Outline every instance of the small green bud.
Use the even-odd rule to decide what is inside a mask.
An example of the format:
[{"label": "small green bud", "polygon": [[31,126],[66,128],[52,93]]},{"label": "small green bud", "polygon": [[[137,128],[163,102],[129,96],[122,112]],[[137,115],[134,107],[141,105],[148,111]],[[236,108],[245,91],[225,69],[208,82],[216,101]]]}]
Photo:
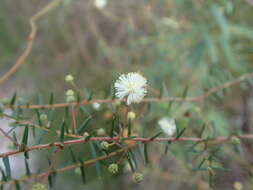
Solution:
[{"label": "small green bud", "polygon": [[46,185],[45,184],[37,183],[33,185],[30,190],[47,190]]},{"label": "small green bud", "polygon": [[97,135],[100,136],[104,136],[106,132],[105,131],[103,128],[99,128],[97,131]]},{"label": "small green bud", "polygon": [[7,144],[7,148],[11,150],[15,150],[15,145],[11,142]]},{"label": "small green bud", "polygon": [[77,175],[81,175],[81,170],[78,166],[78,168],[75,168],[74,173]]},{"label": "small green bud", "polygon": [[40,120],[43,122],[47,121],[48,118],[46,114],[41,114],[40,116]]},{"label": "small green bud", "polygon": [[75,96],[68,96],[67,95],[66,100],[68,103],[73,102],[75,102]]},{"label": "small green bud", "polygon": [[74,77],[73,76],[69,74],[70,75],[66,75],[65,77],[65,81],[69,83],[74,81]]},{"label": "small green bud", "polygon": [[74,91],[70,89],[66,91],[66,96],[74,96]]},{"label": "small green bud", "polygon": [[144,177],[142,173],[134,173],[132,177],[133,182],[137,184],[141,183],[143,181]]},{"label": "small green bud", "polygon": [[114,164],[110,164],[108,168],[108,171],[113,174],[117,174],[118,170],[119,169],[117,164],[113,163]]},{"label": "small green bud", "polygon": [[234,136],[234,137],[231,138],[231,143],[235,145],[240,145],[240,143],[241,143],[239,138]]},{"label": "small green bud", "polygon": [[10,103],[10,99],[6,97],[5,97],[1,99],[1,103],[6,106],[6,105]]},{"label": "small green bud", "polygon": [[109,148],[110,144],[108,142],[104,141],[100,143],[100,145],[101,149],[106,150]]},{"label": "small green bud", "polygon": [[136,114],[135,113],[131,111],[132,112],[128,112],[127,117],[129,120],[134,120],[136,116]]}]

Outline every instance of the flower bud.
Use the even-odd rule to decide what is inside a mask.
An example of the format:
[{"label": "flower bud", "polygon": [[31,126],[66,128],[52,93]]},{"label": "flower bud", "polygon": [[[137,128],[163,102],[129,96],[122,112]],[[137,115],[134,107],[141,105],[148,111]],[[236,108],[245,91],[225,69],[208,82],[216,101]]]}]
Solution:
[{"label": "flower bud", "polygon": [[46,185],[45,184],[37,183],[33,185],[30,190],[47,190]]},{"label": "flower bud", "polygon": [[75,96],[68,96],[67,95],[66,100],[68,103],[75,102]]},{"label": "flower bud", "polygon": [[74,96],[74,91],[70,89],[66,91],[66,96]]},{"label": "flower bud", "polygon": [[88,132],[84,132],[83,135],[84,137],[88,137],[89,135],[89,133]]},{"label": "flower bud", "polygon": [[243,190],[243,186],[241,182],[235,181],[237,182],[234,182],[233,186],[235,190]]},{"label": "flower bud", "polygon": [[48,118],[46,114],[41,114],[40,116],[40,120],[43,122],[47,121]]},{"label": "flower bud", "polygon": [[103,128],[99,128],[97,131],[97,135],[100,136],[104,136],[106,132],[105,131]]},{"label": "flower bud", "polygon": [[144,177],[142,173],[134,173],[132,177],[133,182],[137,184],[141,183],[142,182]]},{"label": "flower bud", "polygon": [[110,173],[115,174],[118,172],[118,168],[119,169],[117,164],[113,163],[109,165],[108,170]]},{"label": "flower bud", "polygon": [[10,103],[10,99],[6,97],[5,97],[1,99],[1,103],[4,105],[6,105]]},{"label": "flower bud", "polygon": [[231,143],[235,145],[240,145],[240,143],[241,143],[239,138],[234,136],[234,137],[231,138]]},{"label": "flower bud", "polygon": [[100,145],[101,149],[106,150],[109,148],[110,144],[108,142],[104,141],[100,143]]},{"label": "flower bud", "polygon": [[65,77],[65,81],[69,83],[74,81],[74,77],[73,76],[69,74],[70,75],[66,75]]},{"label": "flower bud", "polygon": [[128,112],[127,117],[128,120],[134,120],[136,116],[136,114],[135,113],[131,111],[132,112]]},{"label": "flower bud", "polygon": [[81,169],[79,167],[75,169],[74,172],[76,175],[81,175]]},{"label": "flower bud", "polygon": [[92,103],[92,105],[93,109],[98,110],[100,109],[101,105],[100,103],[96,102]]}]

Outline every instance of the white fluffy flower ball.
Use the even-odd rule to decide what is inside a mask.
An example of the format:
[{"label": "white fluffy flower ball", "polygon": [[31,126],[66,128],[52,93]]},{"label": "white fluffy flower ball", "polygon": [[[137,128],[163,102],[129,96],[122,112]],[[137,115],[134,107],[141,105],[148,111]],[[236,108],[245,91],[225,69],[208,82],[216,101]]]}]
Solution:
[{"label": "white fluffy flower ball", "polygon": [[115,83],[114,85],[116,93],[115,92],[116,97],[120,99],[121,100],[126,97],[127,99],[127,103],[128,105],[132,103],[138,103],[143,99],[147,92],[147,80],[141,74],[134,72],[133,72],[126,74],[122,74],[119,78]]},{"label": "white fluffy flower ball", "polygon": [[176,131],[176,126],[175,119],[167,117],[165,117],[161,118],[158,122],[158,124],[165,134],[169,136],[173,136]]},{"label": "white fluffy flower ball", "polygon": [[105,8],[105,7],[107,4],[107,0],[94,0],[94,5],[96,8],[101,9]]}]

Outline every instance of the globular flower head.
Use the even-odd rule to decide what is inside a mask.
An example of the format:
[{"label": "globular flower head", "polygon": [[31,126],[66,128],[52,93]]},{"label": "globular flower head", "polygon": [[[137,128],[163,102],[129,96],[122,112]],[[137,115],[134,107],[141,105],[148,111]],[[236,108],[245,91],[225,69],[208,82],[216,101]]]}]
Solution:
[{"label": "globular flower head", "polygon": [[169,136],[173,136],[176,131],[176,126],[175,119],[167,117],[165,117],[161,118],[158,122],[158,124],[166,135]]},{"label": "globular flower head", "polygon": [[108,170],[110,173],[115,174],[118,172],[118,165],[114,163],[113,163],[109,165]]},{"label": "globular flower head", "polygon": [[128,105],[132,103],[138,103],[143,99],[147,92],[147,80],[141,74],[134,72],[133,72],[126,74],[122,74],[119,78],[115,83],[114,85],[116,93],[115,92],[116,97],[120,99],[121,101],[123,98],[127,98],[127,103]]},{"label": "globular flower head", "polygon": [[142,182],[144,177],[142,173],[139,173],[137,172],[133,174],[132,178],[133,182],[138,184]]},{"label": "globular flower head", "polygon": [[101,9],[105,8],[105,7],[107,4],[107,0],[94,0],[94,4],[96,8]]},{"label": "globular flower head", "polygon": [[37,183],[33,185],[30,190],[47,190],[46,185],[45,184]]},{"label": "globular flower head", "polygon": [[74,81],[74,77],[73,76],[69,74],[70,75],[66,75],[65,77],[65,81],[68,82],[73,82]]}]

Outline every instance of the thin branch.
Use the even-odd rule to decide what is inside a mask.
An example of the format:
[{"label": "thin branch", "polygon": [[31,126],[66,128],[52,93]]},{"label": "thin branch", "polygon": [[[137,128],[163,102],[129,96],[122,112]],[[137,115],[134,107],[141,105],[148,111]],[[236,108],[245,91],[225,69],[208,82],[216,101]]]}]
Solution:
[{"label": "thin branch", "polygon": [[29,19],[31,30],[30,34],[28,35],[27,42],[28,40],[27,45],[24,51],[17,60],[15,64],[5,73],[0,78],[0,84],[2,84],[4,82],[13,74],[18,70],[20,66],[24,64],[26,59],[29,55],[32,49],[34,40],[36,36],[37,32],[36,21],[42,16],[57,6],[61,0],[55,0],[53,1],[52,1],[44,7],[37,13]]},{"label": "thin branch", "polygon": [[[242,75],[238,78],[234,80],[230,81],[218,86],[214,87],[210,89],[205,93],[201,95],[197,96],[183,98],[179,97],[173,97],[149,98],[145,98],[141,101],[144,102],[200,102],[202,101],[209,96],[219,91],[235,85],[240,83],[251,78],[253,78],[253,72],[249,73],[247,73]],[[95,102],[100,103],[108,103],[116,101],[112,99],[97,99],[95,100],[90,100],[92,101],[84,100],[80,102],[70,103],[62,103],[43,105],[24,105],[18,106],[19,108],[26,109],[33,109],[52,108],[61,108],[71,106],[75,106],[91,104]],[[17,106],[15,105],[11,105],[10,108],[16,108]],[[123,103],[127,100],[122,100]]]},{"label": "thin branch", "polygon": [[18,142],[13,139],[1,128],[0,127],[0,132],[7,138],[12,142],[13,142],[16,147],[20,146],[19,145]]},{"label": "thin branch", "polygon": [[[71,165],[61,168],[54,170],[54,172],[58,173],[73,169],[81,166],[85,166],[93,164],[97,162],[98,161],[104,160],[115,156],[116,155],[122,152],[126,151],[131,148],[137,145],[130,145],[128,146],[123,148],[115,151],[106,155],[102,156],[96,158],[91,160],[85,161],[83,163],[79,163],[77,164]],[[12,183],[16,183],[13,181],[26,181],[32,179],[36,179],[43,178],[46,174],[47,176],[47,172],[44,173],[31,175],[32,176],[26,176],[17,180],[4,181],[0,182],[0,186],[1,185]]]},{"label": "thin branch", "polygon": [[61,148],[57,148],[57,149],[51,160],[51,163],[49,168],[47,172],[45,173],[44,177],[45,181],[47,178],[51,173],[56,164],[57,159],[59,156],[62,150]]},{"label": "thin branch", "polygon": [[[32,146],[28,146],[23,150],[17,150],[4,153],[0,154],[0,158],[2,157],[9,156],[24,152],[29,152],[29,151],[46,149],[54,147],[61,148],[66,145],[70,145],[84,143],[95,141],[111,141],[118,142],[121,140],[125,140],[118,137],[91,137],[93,138],[85,139],[83,138],[79,139],[71,140],[63,142],[57,142]],[[178,141],[191,142],[197,142],[199,143],[209,141],[222,144],[227,142],[231,140],[231,136],[225,137],[227,136],[218,136],[220,137],[206,139],[206,138],[186,137],[176,138],[172,137],[164,138],[157,138],[153,139],[147,138],[138,137],[130,139],[125,139],[126,141],[139,142],[145,143],[152,142],[174,142]],[[245,134],[241,135],[235,136],[241,139],[248,139],[253,140],[253,134]]]}]

